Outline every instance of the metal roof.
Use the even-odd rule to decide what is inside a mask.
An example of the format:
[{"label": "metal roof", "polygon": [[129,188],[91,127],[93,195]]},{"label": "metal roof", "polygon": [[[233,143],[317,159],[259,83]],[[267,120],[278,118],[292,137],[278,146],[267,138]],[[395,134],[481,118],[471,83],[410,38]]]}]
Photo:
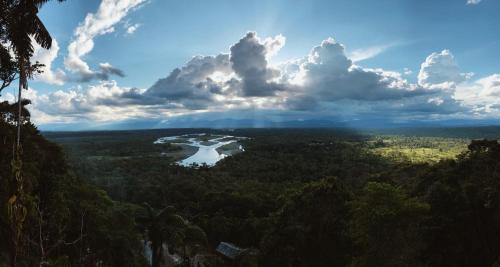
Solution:
[{"label": "metal roof", "polygon": [[225,256],[231,259],[236,259],[244,250],[238,247],[233,244],[225,242],[220,242],[216,249],[216,251]]}]

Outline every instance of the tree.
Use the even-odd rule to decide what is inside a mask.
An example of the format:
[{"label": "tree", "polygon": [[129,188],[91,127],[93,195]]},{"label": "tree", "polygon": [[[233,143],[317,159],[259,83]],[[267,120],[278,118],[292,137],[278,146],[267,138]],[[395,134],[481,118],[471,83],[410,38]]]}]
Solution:
[{"label": "tree", "polygon": [[147,231],[147,235],[151,243],[152,261],[152,267],[158,267],[163,256],[163,245],[165,241],[168,246],[168,253],[173,253],[177,247],[182,249],[184,264],[189,264],[189,258],[207,246],[208,241],[205,232],[199,227],[190,223],[181,216],[175,212],[175,210],[171,205],[159,211],[155,211],[147,202],[144,205],[146,209],[146,216],[139,216],[138,220],[143,223]]},{"label": "tree", "polygon": [[9,85],[15,78],[15,73],[18,72],[18,78],[19,82],[18,93],[17,129],[16,138],[16,151],[11,164],[12,168],[13,183],[15,186],[7,202],[10,225],[12,230],[10,241],[12,239],[10,261],[11,266],[16,266],[18,250],[22,244],[20,239],[22,235],[23,225],[28,213],[29,192],[25,192],[24,185],[24,177],[21,171],[22,167],[21,155],[22,151],[20,147],[22,115],[23,108],[22,89],[27,89],[27,80],[33,76],[37,72],[37,68],[29,62],[34,50],[31,37],[43,48],[50,49],[52,42],[52,38],[38,16],[39,8],[50,0],[0,0],[0,41],[3,43],[9,43],[11,48],[15,55],[15,62],[11,57],[8,50],[2,45],[0,52],[0,57],[2,65],[0,72],[2,80],[2,89]]},{"label": "tree", "polygon": [[[13,103],[11,104],[6,101],[2,101],[4,102],[0,102],[0,119],[4,121],[13,125],[14,125],[17,120],[17,116],[18,110],[17,112],[18,105],[17,103]],[[31,101],[26,99],[25,99],[21,102],[22,108],[23,106],[22,112],[23,116],[22,116],[21,120],[25,123],[29,122],[30,118],[30,111],[25,107],[31,103]]]},{"label": "tree", "polygon": [[146,215],[140,216],[138,217],[138,221],[144,224],[147,231],[147,235],[151,243],[152,261],[152,267],[158,267],[162,258],[163,252],[163,242],[167,239],[172,243],[176,242],[177,235],[185,225],[184,219],[179,215],[175,213],[175,210],[171,205],[159,211],[155,211],[148,203],[144,203],[146,211]]},{"label": "tree", "polygon": [[422,233],[421,229],[429,210],[428,205],[414,198],[409,197],[399,188],[386,183],[369,182],[364,188],[361,196],[352,202],[352,211],[351,232],[353,240],[357,248],[353,262],[353,266],[417,266],[420,254],[423,244],[421,237]]},{"label": "tree", "polygon": [[[18,99],[19,105],[18,114],[21,114],[22,108],[21,102],[22,98],[22,89],[27,89],[27,81],[36,73],[29,60],[33,54],[34,50],[32,43],[32,38],[42,47],[46,49],[50,49],[52,44],[52,38],[45,26],[38,16],[39,9],[50,0],[1,0],[0,7],[0,25],[1,29],[0,32],[2,41],[8,41],[15,55],[17,63],[17,69],[19,72],[19,78]],[[21,116],[18,116],[18,122],[17,139],[16,146],[20,145]],[[12,76],[8,68],[6,74],[7,82]],[[11,63],[4,54],[2,58],[7,58],[6,62]],[[64,0],[57,0],[61,2]]]},{"label": "tree", "polygon": [[[0,95],[1,95],[2,90],[8,87],[17,77],[16,75],[18,74],[17,67],[17,62],[15,62],[11,55],[9,51],[4,45],[0,45],[0,79],[2,82],[0,86]],[[1,42],[2,40],[4,38],[0,38]]]},{"label": "tree", "polygon": [[351,199],[351,194],[339,179],[331,178],[309,184],[290,198],[288,202],[279,213],[275,228],[271,234],[263,241],[262,248],[264,256],[265,266],[345,266],[350,262],[351,244],[348,233],[349,208],[348,203]]},{"label": "tree", "polygon": [[426,241],[428,245],[425,253],[427,262],[437,266],[493,266],[500,264],[500,195],[500,144],[495,140],[479,140],[470,142],[469,149],[456,160],[442,162],[420,177],[418,177],[421,182],[427,202],[431,205],[431,219],[427,222]]},{"label": "tree", "polygon": [[201,228],[195,225],[187,223],[181,233],[181,241],[183,249],[183,253],[184,263],[185,266],[190,266],[190,258],[194,256],[199,252],[203,250],[207,247],[208,242],[206,234]]}]

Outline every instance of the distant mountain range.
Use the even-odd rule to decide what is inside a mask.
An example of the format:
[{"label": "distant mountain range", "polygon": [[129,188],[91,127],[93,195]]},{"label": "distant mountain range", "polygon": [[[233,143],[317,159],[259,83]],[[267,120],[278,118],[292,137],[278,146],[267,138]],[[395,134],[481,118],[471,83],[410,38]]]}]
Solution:
[{"label": "distant mountain range", "polygon": [[216,129],[239,128],[344,128],[367,129],[385,129],[404,128],[408,129],[413,128],[460,127],[467,127],[500,125],[500,121],[457,120],[437,121],[422,121],[392,122],[380,119],[362,120],[344,121],[340,121],[324,119],[303,119],[276,121],[268,119],[231,119],[227,118],[217,119],[212,119],[189,117],[180,117],[167,120],[131,120],[115,122],[99,123],[95,122],[81,123],[69,123],[43,124],[38,127],[43,131],[74,131],[109,130],[151,129],[172,128],[211,128]]}]

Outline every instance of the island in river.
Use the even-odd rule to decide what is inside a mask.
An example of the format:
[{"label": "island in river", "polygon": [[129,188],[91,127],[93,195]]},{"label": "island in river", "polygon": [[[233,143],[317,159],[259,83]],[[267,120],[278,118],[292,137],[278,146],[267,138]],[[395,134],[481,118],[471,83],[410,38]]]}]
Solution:
[{"label": "island in river", "polygon": [[[176,163],[183,166],[190,166],[203,165],[212,166],[225,157],[233,155],[244,151],[243,147],[239,142],[239,141],[247,138],[243,137],[238,137],[226,135],[214,135],[202,133],[198,134],[189,134],[177,136],[168,136],[157,139],[154,143],[157,144],[163,144],[167,143],[173,145],[182,147],[181,153],[185,156],[180,160]],[[164,156],[173,156],[165,152]]]}]

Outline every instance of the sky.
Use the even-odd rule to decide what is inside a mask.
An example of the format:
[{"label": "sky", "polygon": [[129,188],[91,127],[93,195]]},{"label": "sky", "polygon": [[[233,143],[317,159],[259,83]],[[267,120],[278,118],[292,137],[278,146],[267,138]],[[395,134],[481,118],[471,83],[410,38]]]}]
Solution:
[{"label": "sky", "polygon": [[[31,99],[32,120],[44,130],[184,127],[209,126],[224,126],[229,122],[243,121],[253,127],[271,122],[304,121],[324,121],[351,126],[378,126],[419,124],[448,125],[498,124],[500,120],[500,18],[500,1],[494,0],[272,0],[214,0],[210,1],[136,0],[68,0],[62,3],[53,0],[41,8],[40,16],[54,39],[49,51],[36,45],[32,60],[45,64],[44,73],[32,80],[24,96]],[[2,92],[1,99],[15,101],[15,87]]]}]

